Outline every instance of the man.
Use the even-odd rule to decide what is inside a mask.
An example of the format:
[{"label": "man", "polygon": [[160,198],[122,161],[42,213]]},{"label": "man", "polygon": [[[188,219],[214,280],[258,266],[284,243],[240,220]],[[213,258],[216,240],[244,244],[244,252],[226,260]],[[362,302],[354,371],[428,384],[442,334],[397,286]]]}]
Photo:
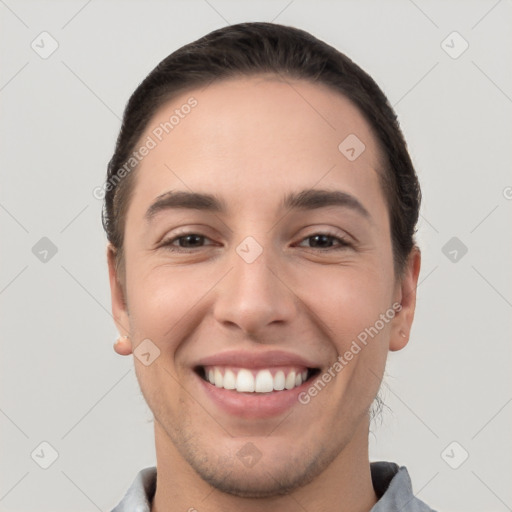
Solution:
[{"label": "man", "polygon": [[115,512],[304,510],[315,511],[430,511],[428,506],[413,496],[407,469],[391,463],[369,463],[368,438],[371,405],[377,396],[389,350],[399,350],[407,344],[414,314],[421,253],[412,238],[420,206],[419,185],[391,106],[373,80],[345,56],[301,30],[267,23],[247,23],[220,29],[170,55],[155,68],[130,98],[107,176],[104,221],[109,240],[108,259],[114,318],[121,335],[114,349],[121,355],[133,354],[140,388],[154,415],[157,466],[141,471]]}]

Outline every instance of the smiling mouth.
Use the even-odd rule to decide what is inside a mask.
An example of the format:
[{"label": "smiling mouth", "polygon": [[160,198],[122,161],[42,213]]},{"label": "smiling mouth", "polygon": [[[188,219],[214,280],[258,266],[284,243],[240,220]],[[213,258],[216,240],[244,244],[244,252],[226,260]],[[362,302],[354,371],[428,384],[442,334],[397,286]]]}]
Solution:
[{"label": "smiling mouth", "polygon": [[262,368],[250,368],[219,366],[198,366],[194,370],[197,375],[205,381],[216,387],[240,393],[270,393],[291,390],[316,377],[320,372],[320,368],[293,367],[289,366]]}]

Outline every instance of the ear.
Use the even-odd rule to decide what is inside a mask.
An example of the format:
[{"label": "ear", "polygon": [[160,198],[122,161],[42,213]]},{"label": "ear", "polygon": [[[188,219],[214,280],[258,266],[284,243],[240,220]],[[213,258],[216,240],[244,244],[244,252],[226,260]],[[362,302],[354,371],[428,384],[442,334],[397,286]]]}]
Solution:
[{"label": "ear", "polygon": [[415,312],[416,302],[416,292],[421,263],[421,253],[419,247],[414,246],[407,260],[403,276],[397,286],[397,290],[395,296],[397,302],[401,303],[402,307],[396,314],[393,320],[389,350],[396,351],[405,347],[408,342]]},{"label": "ear", "polygon": [[[129,317],[125,298],[125,294],[118,271],[116,263],[116,249],[110,242],[107,247],[107,257],[111,295],[111,305],[113,317],[120,335],[126,336],[129,335]],[[114,344],[114,350],[121,355],[128,355],[132,353],[132,348],[130,340],[116,342],[118,343]]]}]

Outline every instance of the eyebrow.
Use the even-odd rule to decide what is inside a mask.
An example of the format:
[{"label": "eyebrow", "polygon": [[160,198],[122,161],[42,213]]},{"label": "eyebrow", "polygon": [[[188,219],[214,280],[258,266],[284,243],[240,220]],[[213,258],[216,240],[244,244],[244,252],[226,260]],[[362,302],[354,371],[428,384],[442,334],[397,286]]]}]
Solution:
[{"label": "eyebrow", "polygon": [[[311,189],[306,189],[301,191],[287,194],[281,202],[281,208],[288,210],[312,210],[332,206],[336,206],[351,209],[366,219],[371,221],[371,215],[356,197],[345,192],[337,190]],[[149,223],[159,212],[170,209],[193,209],[215,213],[226,213],[228,209],[224,200],[212,194],[183,191],[169,191],[157,197],[146,212],[145,217]]]}]

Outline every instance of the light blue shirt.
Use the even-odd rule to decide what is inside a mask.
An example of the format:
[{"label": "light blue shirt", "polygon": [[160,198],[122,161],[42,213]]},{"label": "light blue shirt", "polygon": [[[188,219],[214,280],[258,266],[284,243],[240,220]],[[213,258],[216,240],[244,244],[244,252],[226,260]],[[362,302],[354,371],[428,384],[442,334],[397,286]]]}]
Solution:
[{"label": "light blue shirt", "polygon": [[[373,487],[379,499],[370,512],[436,512],[413,495],[411,482],[406,466],[399,467],[396,463],[384,462],[374,462],[370,464]],[[141,470],[138,474],[122,500],[111,512],[150,512],[151,504],[156,488],[156,467],[149,467]]]}]

